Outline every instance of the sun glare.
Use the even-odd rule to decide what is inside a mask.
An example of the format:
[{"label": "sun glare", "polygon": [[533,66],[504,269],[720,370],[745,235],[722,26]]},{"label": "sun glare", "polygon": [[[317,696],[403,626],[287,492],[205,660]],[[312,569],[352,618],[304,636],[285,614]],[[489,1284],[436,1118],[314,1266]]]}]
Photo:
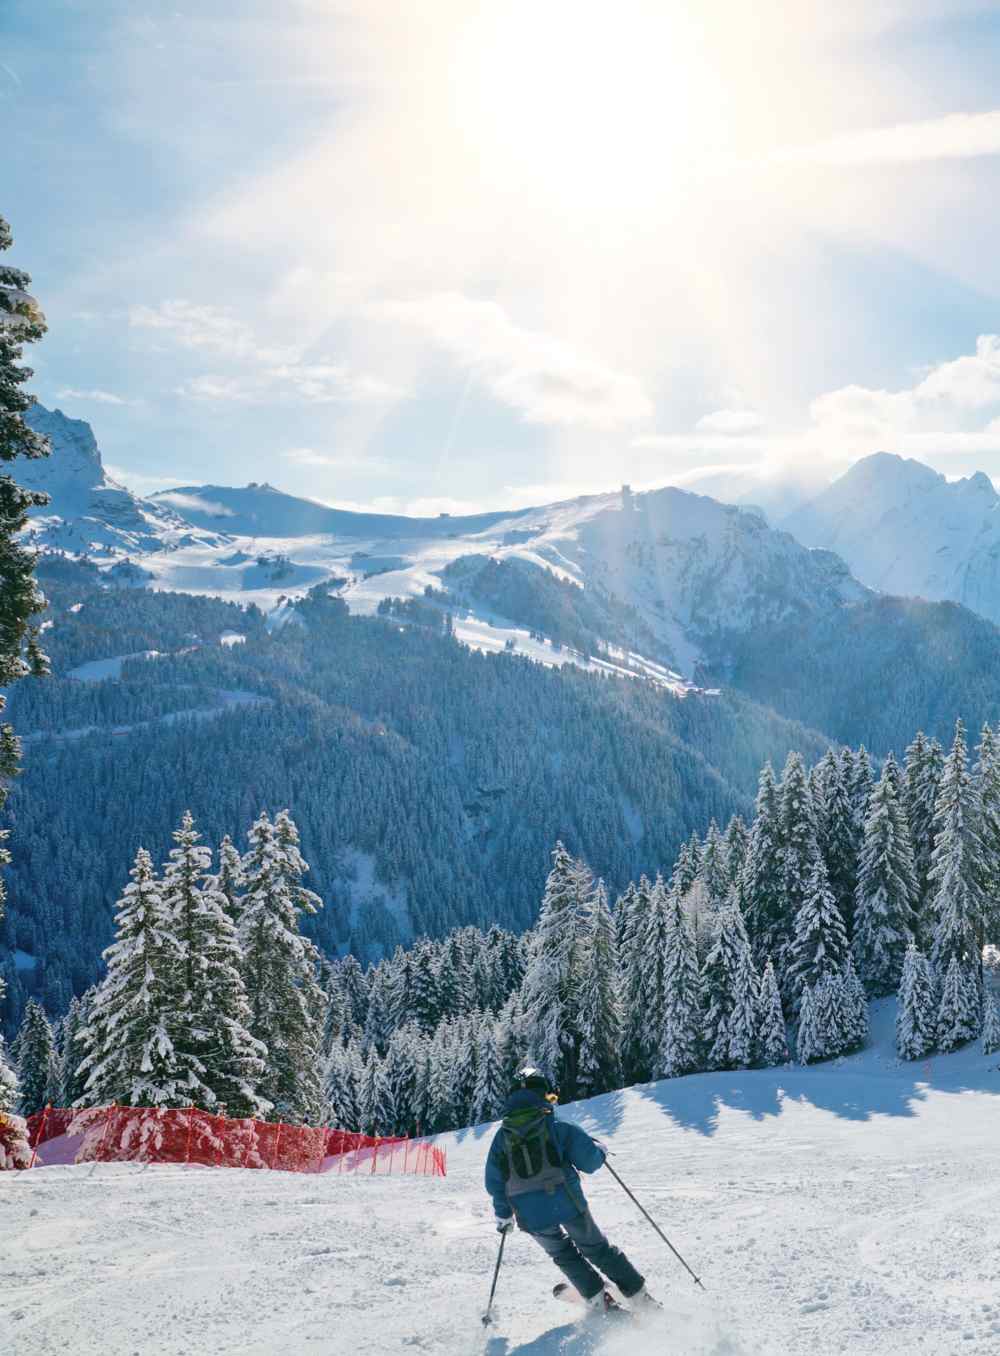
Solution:
[{"label": "sun glare", "polygon": [[550,192],[576,211],[595,215],[670,200],[723,144],[726,124],[726,94],[704,51],[704,38],[690,18],[690,6],[625,0],[620,3],[581,3],[569,0],[509,0],[465,27],[453,71],[456,112],[464,135],[497,172],[534,192]]}]

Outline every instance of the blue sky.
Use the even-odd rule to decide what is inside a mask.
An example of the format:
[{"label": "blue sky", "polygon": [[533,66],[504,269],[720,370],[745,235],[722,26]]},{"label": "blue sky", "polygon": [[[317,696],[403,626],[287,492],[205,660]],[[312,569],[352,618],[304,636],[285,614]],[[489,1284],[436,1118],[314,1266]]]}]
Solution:
[{"label": "blue sky", "polygon": [[0,10],[0,105],[5,165],[0,209],[16,231],[11,261],[31,271],[51,332],[32,354],[39,398],[93,424],[108,463],[136,488],[263,479],[328,502],[415,511],[515,505],[613,486],[690,479],[713,467],[834,471],[876,448],[917,456],[953,476],[1000,465],[1000,260],[994,206],[1000,198],[1000,4],[926,0],[874,4],[724,0],[698,7],[676,0],[436,0],[421,7],[380,0],[303,0],[145,4],[138,0],[8,0]]}]

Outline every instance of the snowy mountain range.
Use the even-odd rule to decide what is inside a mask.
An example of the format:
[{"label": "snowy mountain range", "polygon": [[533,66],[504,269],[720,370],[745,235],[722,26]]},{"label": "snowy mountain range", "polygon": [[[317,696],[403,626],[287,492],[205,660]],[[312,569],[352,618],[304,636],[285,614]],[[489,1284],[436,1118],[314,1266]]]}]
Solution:
[{"label": "snowy mountain range", "polygon": [[[437,605],[454,611],[457,636],[478,649],[512,649],[548,663],[580,662],[583,666],[644,672],[662,682],[677,685],[724,636],[834,608],[866,593],[837,555],[805,549],[788,534],[770,529],[760,514],[671,487],[633,496],[628,490],[513,512],[425,519],[348,512],[282,493],[268,484],[184,486],[141,499],[106,476],[90,426],[38,406],[30,422],[53,441],[51,458],[28,465],[23,480],[51,495],[51,504],[34,515],[29,535],[46,550],[86,554],[103,570],[122,572],[126,555],[133,579],[159,589],[214,594],[285,616],[290,602],[320,584],[338,592],[353,612],[372,613],[389,598],[421,599],[430,591]],[[574,613],[576,646],[565,646],[546,595],[558,580],[564,587],[556,611]],[[508,566],[518,584],[485,597],[479,576],[488,564]]]},{"label": "snowy mountain range", "polygon": [[871,587],[889,594],[958,602],[995,622],[1000,622],[1000,496],[984,472],[952,482],[921,462],[879,452],[860,461],[810,503],[787,516],[781,525],[805,545],[836,551],[845,559],[855,575]]}]

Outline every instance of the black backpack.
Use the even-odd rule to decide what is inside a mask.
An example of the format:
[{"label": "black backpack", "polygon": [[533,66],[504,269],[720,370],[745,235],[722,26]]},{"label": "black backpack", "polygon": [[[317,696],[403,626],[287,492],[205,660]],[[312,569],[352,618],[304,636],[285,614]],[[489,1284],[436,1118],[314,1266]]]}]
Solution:
[{"label": "black backpack", "polygon": [[544,1191],[550,1195],[566,1183],[565,1169],[550,1127],[551,1112],[546,1107],[528,1122],[512,1123],[515,1118],[509,1117],[502,1122],[505,1150],[502,1161],[508,1196],[512,1198],[534,1191]]}]

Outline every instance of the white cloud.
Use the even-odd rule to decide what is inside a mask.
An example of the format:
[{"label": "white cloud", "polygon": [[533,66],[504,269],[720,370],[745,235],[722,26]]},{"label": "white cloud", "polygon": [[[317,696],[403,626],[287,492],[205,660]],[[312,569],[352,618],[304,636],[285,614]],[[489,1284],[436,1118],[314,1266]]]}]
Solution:
[{"label": "white cloud", "polygon": [[653,408],[638,379],[628,373],[617,371],[554,336],[516,325],[500,304],[451,292],[432,295],[416,301],[393,301],[378,303],[369,308],[372,314],[392,322],[414,327],[476,375],[496,399],[518,410],[527,422],[551,425],[581,424],[604,428],[646,419]]},{"label": "white cloud", "polygon": [[61,388],[56,392],[57,398],[82,400],[117,406],[124,406],[133,403],[113,393],[98,389]]},{"label": "white cloud", "polygon": [[747,409],[721,409],[701,417],[696,424],[696,430],[705,432],[737,435],[752,432],[763,427],[765,422],[762,416],[755,411]]},{"label": "white cloud", "polygon": [[933,119],[909,122],[846,133],[811,144],[782,148],[771,153],[765,158],[767,163],[796,165],[859,166],[1000,155],[1000,109],[975,114],[955,113]]},{"label": "white cloud", "polygon": [[282,459],[298,466],[310,468],[326,468],[330,470],[372,472],[385,469],[385,462],[375,457],[364,454],[338,453],[323,452],[309,447],[298,447],[284,450],[280,454]]},{"label": "white cloud", "polygon": [[294,360],[297,356],[295,349],[272,348],[259,343],[250,327],[224,310],[211,305],[193,303],[184,299],[163,300],[158,306],[134,305],[129,312],[129,327],[150,330],[168,335],[182,347],[211,352],[233,359],[250,359],[264,364]]},{"label": "white cloud", "polygon": [[207,514],[217,517],[235,517],[234,511],[220,502],[209,500],[197,495],[184,493],[179,491],[161,493],[157,497],[157,502],[172,507],[182,514],[186,512],[195,512]]}]

